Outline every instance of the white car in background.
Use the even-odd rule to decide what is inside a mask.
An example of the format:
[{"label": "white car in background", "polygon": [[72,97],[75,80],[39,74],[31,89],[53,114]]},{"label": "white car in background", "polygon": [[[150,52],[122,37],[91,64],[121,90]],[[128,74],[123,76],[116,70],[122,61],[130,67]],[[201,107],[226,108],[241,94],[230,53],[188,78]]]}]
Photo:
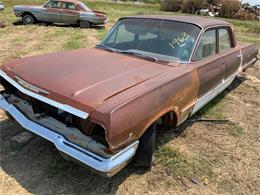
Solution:
[{"label": "white car in background", "polygon": [[3,3],[1,1],[0,4],[0,10],[4,10],[4,8],[5,8]]}]

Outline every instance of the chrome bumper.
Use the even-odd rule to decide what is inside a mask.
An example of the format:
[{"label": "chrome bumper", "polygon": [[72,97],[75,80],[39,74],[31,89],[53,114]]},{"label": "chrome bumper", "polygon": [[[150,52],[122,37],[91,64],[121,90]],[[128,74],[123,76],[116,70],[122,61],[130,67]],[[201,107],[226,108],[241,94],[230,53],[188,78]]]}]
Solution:
[{"label": "chrome bumper", "polygon": [[65,139],[62,135],[58,134],[53,131],[42,126],[30,120],[23,114],[14,106],[6,101],[0,93],[0,107],[12,115],[17,122],[24,128],[40,136],[53,143],[60,152],[83,164],[97,172],[102,175],[110,177],[117,173],[120,170],[132,159],[136,152],[139,142],[138,140],[132,144],[111,157],[107,158],[102,157],[95,154],[82,148],[75,144]]}]

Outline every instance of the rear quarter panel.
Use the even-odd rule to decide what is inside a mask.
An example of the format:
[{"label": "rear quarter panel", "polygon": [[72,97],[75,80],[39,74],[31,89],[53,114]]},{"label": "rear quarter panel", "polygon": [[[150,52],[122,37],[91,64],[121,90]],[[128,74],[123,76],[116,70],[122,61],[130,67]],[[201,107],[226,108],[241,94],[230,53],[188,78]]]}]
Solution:
[{"label": "rear quarter panel", "polygon": [[[242,60],[242,66],[245,66],[249,63],[250,63],[251,60],[257,57],[258,51],[259,49],[256,45],[248,43],[240,42],[239,41],[238,45],[241,50]],[[243,67],[245,68],[247,67]]]},{"label": "rear quarter panel", "polygon": [[103,19],[96,16],[94,12],[90,11],[88,12],[80,12],[80,20],[88,21],[94,24],[104,24],[104,23],[106,19],[106,18]]}]

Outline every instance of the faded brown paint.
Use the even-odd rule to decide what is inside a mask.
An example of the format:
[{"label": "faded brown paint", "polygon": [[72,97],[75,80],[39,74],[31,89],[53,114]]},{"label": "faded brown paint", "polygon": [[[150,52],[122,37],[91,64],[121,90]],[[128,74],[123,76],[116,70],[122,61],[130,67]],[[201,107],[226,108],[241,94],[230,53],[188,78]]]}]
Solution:
[{"label": "faded brown paint", "polygon": [[[175,113],[176,120],[176,124],[183,122],[190,114],[195,104],[201,97],[221,83],[223,79],[227,78],[238,70],[240,63],[240,59],[236,56],[242,48],[243,54],[243,63],[249,62],[257,53],[255,46],[249,45],[236,45],[234,37],[234,47],[222,54],[216,54],[206,59],[200,61],[184,64],[168,62],[153,62],[135,57],[117,53],[112,53],[99,49],[83,49],[72,51],[49,54],[41,56],[29,57],[19,60],[13,61],[1,67],[1,69],[14,79],[18,76],[25,81],[51,93],[47,97],[54,100],[74,107],[90,113],[89,120],[97,123],[103,126],[106,130],[106,138],[109,145],[109,151],[114,152],[138,139],[150,125],[159,118],[169,112]],[[192,17],[177,16],[134,16],[133,18],[154,18],[164,20],[170,20],[186,22],[195,24],[201,27],[203,31],[208,28],[219,26],[223,26],[230,27],[229,23],[218,20]]]}]

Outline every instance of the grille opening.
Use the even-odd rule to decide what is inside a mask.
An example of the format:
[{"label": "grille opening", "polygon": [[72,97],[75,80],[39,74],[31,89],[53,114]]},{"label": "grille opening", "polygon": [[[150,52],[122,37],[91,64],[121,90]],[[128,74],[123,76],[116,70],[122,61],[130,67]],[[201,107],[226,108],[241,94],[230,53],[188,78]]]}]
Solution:
[{"label": "grille opening", "polygon": [[106,137],[104,128],[100,125],[99,124],[95,124],[91,134],[91,137],[98,142],[106,146],[107,148],[108,146],[107,142],[105,138]]},{"label": "grille opening", "polygon": [[5,90],[0,92],[3,94],[12,94],[24,100],[29,103],[32,107],[34,114],[41,115],[43,116],[46,115],[50,116],[61,122],[67,126],[68,127],[74,127],[81,131],[84,134],[91,137],[94,140],[102,144],[108,148],[108,144],[105,137],[105,130],[101,125],[94,123],[93,123],[87,119],[82,119],[67,112],[50,105],[43,102],[27,95],[22,93],[18,90],[12,85],[9,82],[2,78],[0,78],[1,85],[2,85],[4,89]]}]

